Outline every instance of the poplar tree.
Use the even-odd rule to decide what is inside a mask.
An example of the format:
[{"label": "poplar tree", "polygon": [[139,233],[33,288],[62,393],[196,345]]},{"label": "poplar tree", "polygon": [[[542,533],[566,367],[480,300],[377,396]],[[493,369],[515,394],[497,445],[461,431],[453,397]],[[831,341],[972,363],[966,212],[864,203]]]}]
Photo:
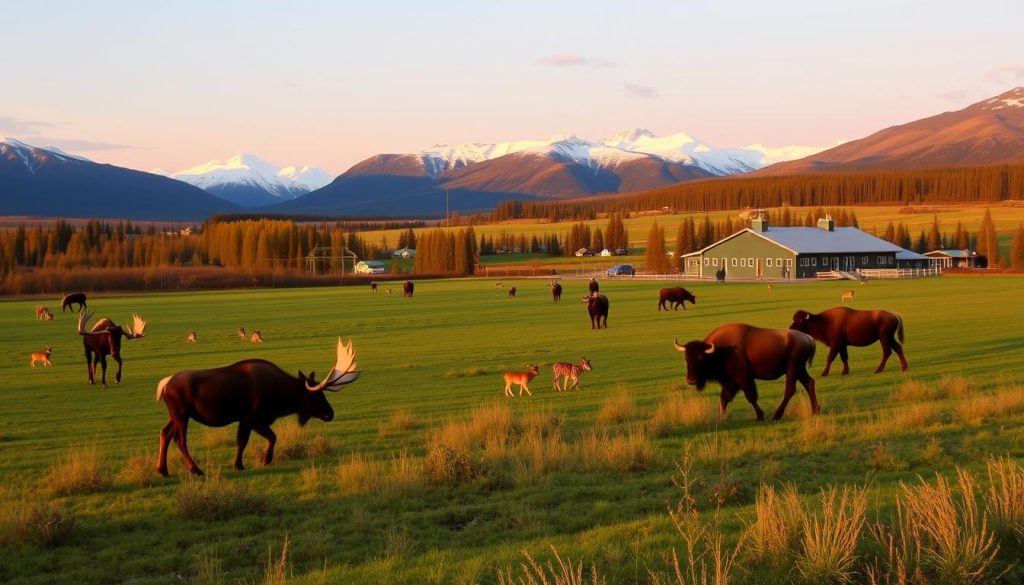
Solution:
[{"label": "poplar tree", "polygon": [[1024,270],[1024,223],[1020,223],[1014,234],[1012,242],[1010,257],[1011,268],[1016,271],[1020,271]]},{"label": "poplar tree", "polygon": [[663,230],[659,227],[656,219],[652,224],[648,237],[645,256],[646,272],[654,274],[663,274],[668,272],[668,264],[666,254]]}]

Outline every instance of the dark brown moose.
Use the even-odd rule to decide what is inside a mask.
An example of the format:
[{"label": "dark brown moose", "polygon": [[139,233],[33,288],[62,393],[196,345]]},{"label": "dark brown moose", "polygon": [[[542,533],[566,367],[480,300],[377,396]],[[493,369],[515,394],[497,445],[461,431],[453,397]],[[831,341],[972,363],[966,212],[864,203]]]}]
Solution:
[{"label": "dark brown moose", "polygon": [[135,339],[144,337],[146,324],[137,313],[132,315],[133,323],[131,327],[117,325],[111,320],[107,318],[100,319],[89,331],[85,330],[86,324],[93,314],[82,311],[79,316],[77,329],[83,340],[85,355],[87,362],[89,383],[94,385],[94,377],[97,363],[102,366],[102,385],[106,387],[105,375],[107,366],[106,357],[110,356],[118,363],[118,369],[115,376],[115,383],[120,383],[122,374],[122,359],[120,354],[122,338]]},{"label": "dark brown moose", "polygon": [[795,392],[797,380],[803,385],[808,394],[813,414],[819,413],[814,381],[806,369],[815,355],[815,342],[810,336],[794,330],[761,328],[743,324],[734,323],[720,326],[709,333],[703,341],[695,340],[683,345],[676,340],[673,346],[686,355],[687,383],[702,391],[708,381],[716,381],[721,385],[720,404],[720,416],[724,417],[727,406],[741,389],[754,409],[759,421],[764,419],[764,413],[758,405],[758,395],[755,380],[774,380],[786,375],[784,397],[773,417],[778,421],[783,415],[786,407]]},{"label": "dark brown moose", "polygon": [[203,473],[187,450],[187,431],[189,418],[207,426],[221,427],[238,422],[234,469],[243,470],[243,454],[253,430],[269,442],[263,458],[264,465],[272,463],[276,436],[270,427],[276,419],[297,413],[299,424],[304,426],[312,417],[328,422],[334,419],[334,412],[323,391],[339,391],[342,387],[355,381],[360,375],[351,341],[345,346],[339,336],[336,362],[330,373],[320,382],[315,381],[315,373],[290,375],[271,362],[258,359],[243,360],[224,367],[202,370],[183,370],[161,380],[157,387],[156,400],[163,400],[171,417],[161,430],[157,472],[167,477],[167,448],[170,441],[175,441],[190,472],[199,475]]},{"label": "dark brown moose", "polygon": [[582,297],[582,302],[587,303],[588,309],[592,324],[592,329],[600,329],[603,320],[604,329],[608,327],[607,320],[609,309],[609,303],[608,299],[604,294],[598,293],[593,293],[589,296]]},{"label": "dark brown moose", "polygon": [[588,283],[588,293],[593,294],[599,292],[599,284],[595,278],[591,278]]},{"label": "dark brown moose", "polygon": [[414,292],[414,283],[408,280],[403,282],[402,287],[403,285],[403,293],[405,297],[412,297]]},{"label": "dark brown moose", "polygon": [[663,309],[668,311],[668,307],[665,303],[671,303],[673,310],[677,310],[680,305],[685,311],[685,301],[689,301],[692,304],[696,304],[696,298],[691,292],[681,287],[674,288],[662,288],[659,292],[659,299],[658,310],[661,311]]},{"label": "dark brown moose", "polygon": [[563,288],[561,284],[553,281],[550,285],[552,296],[554,302],[560,302],[561,297]]},{"label": "dark brown moose", "polygon": [[901,370],[906,371],[908,365],[903,352],[904,330],[902,318],[897,314],[882,310],[860,310],[844,307],[835,307],[816,314],[801,310],[795,313],[790,328],[807,333],[830,348],[825,367],[821,375],[826,377],[837,354],[841,357],[843,364],[843,376],[849,372],[847,346],[864,347],[880,341],[883,353],[882,360],[874,372],[881,373],[894,350],[901,361]]},{"label": "dark brown moose", "polygon": [[61,301],[62,311],[63,312],[72,305],[75,304],[79,305],[78,311],[86,309],[86,297],[85,293],[71,293],[63,296]]}]

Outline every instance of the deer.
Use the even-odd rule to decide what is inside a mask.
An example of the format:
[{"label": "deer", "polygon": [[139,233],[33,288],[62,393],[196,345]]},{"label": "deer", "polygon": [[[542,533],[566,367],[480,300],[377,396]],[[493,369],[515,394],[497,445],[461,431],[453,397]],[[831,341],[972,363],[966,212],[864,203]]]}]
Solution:
[{"label": "deer", "polygon": [[247,340],[247,336],[246,331],[244,327],[239,327],[237,333],[237,334],[241,341],[243,341],[243,342]]},{"label": "deer", "polygon": [[[583,371],[592,371],[591,364],[587,358],[583,357],[579,364],[560,362],[552,363],[553,373],[553,389],[560,391],[566,391],[570,378],[573,382],[573,391],[577,388],[579,381],[579,377]],[[563,387],[560,389],[558,385],[559,378],[563,378]]]},{"label": "deer", "polygon": [[767,283],[767,290],[768,292],[772,292],[773,290],[773,285],[769,283],[768,285]]},{"label": "deer", "polygon": [[511,387],[514,383],[520,385],[519,392],[520,397],[525,389],[528,396],[533,396],[527,385],[534,378],[539,375],[539,365],[530,365],[528,372],[508,372],[504,373],[505,387],[505,397],[510,398],[514,397]]},{"label": "deer", "polygon": [[252,343],[263,343],[263,338],[259,330],[254,330],[251,335],[250,339]]},{"label": "deer", "polygon": [[197,339],[197,336],[195,331],[190,331],[186,337],[186,341],[192,343],[196,343]]},{"label": "deer", "polygon": [[52,351],[52,346],[45,346],[42,352],[33,352],[31,355],[31,360],[30,365],[34,368],[37,361],[42,363],[46,366],[52,366],[52,363],[49,358],[50,358]]},{"label": "deer", "polygon": [[42,320],[52,321],[54,318],[53,312],[52,314],[47,307],[43,306],[36,306],[35,310],[35,314],[37,319]]},{"label": "deer", "polygon": [[843,302],[850,301],[852,302],[854,300],[855,292],[854,290],[847,290],[842,293],[841,300]]}]

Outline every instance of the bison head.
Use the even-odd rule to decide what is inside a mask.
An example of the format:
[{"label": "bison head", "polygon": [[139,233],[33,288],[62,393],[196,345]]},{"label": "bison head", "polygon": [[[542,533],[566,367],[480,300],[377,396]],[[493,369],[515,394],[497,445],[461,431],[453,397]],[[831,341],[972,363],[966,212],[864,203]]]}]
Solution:
[{"label": "bison head", "polygon": [[713,359],[716,349],[714,344],[696,340],[689,342],[684,345],[675,340],[674,345],[676,350],[684,353],[687,368],[686,379],[688,384],[696,387],[697,391],[702,391],[709,379],[716,377],[710,375],[709,360]]},{"label": "bison head", "polygon": [[[334,412],[323,391],[303,391],[298,414],[300,426],[305,426],[311,418],[317,418],[326,422],[332,421],[334,417]],[[319,385],[315,378],[315,372],[310,372],[307,377],[300,370],[298,374],[300,382],[306,386],[307,388],[311,386],[315,387]]]},{"label": "bison head", "polygon": [[792,322],[789,328],[806,333],[814,316],[814,315],[804,310],[799,310],[794,313]]}]

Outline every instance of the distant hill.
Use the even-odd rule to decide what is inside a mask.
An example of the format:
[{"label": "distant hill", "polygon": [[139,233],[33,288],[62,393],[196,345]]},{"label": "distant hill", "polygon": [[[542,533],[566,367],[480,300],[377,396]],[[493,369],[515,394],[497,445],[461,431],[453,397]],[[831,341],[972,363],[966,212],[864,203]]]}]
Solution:
[{"label": "distant hill", "polygon": [[758,175],[772,175],[828,172],[917,169],[1024,163],[1024,87],[1017,87],[997,96],[979,102],[957,111],[944,113],[879,131],[866,137],[796,160],[775,164],[758,171]]},{"label": "distant hill", "polygon": [[183,219],[203,219],[216,212],[238,211],[238,207],[191,185],[158,175],[95,162],[63,152],[59,149],[35,147],[10,138],[0,139],[0,214],[13,215],[115,218],[164,220]]},{"label": "distant hill", "polygon": [[267,206],[299,197],[326,185],[332,180],[332,176],[322,169],[310,166],[289,166],[280,168],[253,155],[244,153],[230,158],[226,161],[213,161],[171,174],[160,171],[153,171],[188,183],[216,196],[246,208]]}]

